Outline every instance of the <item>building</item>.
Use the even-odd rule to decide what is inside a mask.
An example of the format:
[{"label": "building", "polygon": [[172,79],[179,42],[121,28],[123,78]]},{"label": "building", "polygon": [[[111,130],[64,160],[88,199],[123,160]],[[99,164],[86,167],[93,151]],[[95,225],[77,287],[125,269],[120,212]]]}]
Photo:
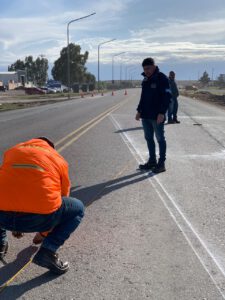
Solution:
[{"label": "building", "polygon": [[0,85],[3,85],[8,87],[8,89],[13,89],[18,86],[25,86],[26,81],[26,71],[24,70],[18,70],[18,71],[0,72]]}]

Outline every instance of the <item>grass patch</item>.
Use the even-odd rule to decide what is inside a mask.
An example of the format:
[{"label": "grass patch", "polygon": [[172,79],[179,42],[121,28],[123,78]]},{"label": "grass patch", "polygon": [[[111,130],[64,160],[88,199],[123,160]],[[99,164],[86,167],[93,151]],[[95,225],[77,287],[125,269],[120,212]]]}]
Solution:
[{"label": "grass patch", "polygon": [[50,104],[62,102],[66,101],[68,99],[64,98],[66,99],[58,100],[51,99],[44,101],[36,101],[32,102],[10,103],[1,103],[0,106],[0,112],[11,110],[21,109],[25,108],[36,107],[38,106]]},{"label": "grass patch", "polygon": [[[27,94],[15,96],[12,98],[19,99],[27,100],[34,99],[54,99],[61,98],[65,98],[69,95],[66,93],[57,93],[55,94],[51,94],[35,95],[27,95]],[[77,93],[71,93],[70,96],[73,97],[79,96],[79,94]]]}]

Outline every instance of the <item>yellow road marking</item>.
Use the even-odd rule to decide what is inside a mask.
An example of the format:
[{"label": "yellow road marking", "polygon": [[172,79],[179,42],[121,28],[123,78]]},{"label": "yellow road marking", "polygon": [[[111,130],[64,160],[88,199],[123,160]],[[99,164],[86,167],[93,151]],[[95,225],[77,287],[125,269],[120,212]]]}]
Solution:
[{"label": "yellow road marking", "polygon": [[[63,151],[66,148],[77,140],[88,131],[99,123],[111,113],[118,109],[128,101],[128,98],[124,101],[114,106],[102,113],[98,116],[86,123],[63,138],[56,143],[57,146],[84,128],[87,128],[71,140],[57,150],[59,152]],[[12,282],[13,282],[16,277],[25,269],[31,264],[32,260],[32,257],[20,270],[2,285],[0,287],[0,293]],[[112,178],[112,180],[117,179],[127,168],[129,164],[126,164],[126,165],[116,176]],[[102,193],[105,188],[105,187],[93,198],[92,203],[96,197]],[[88,206],[92,205],[90,203]],[[88,127],[86,126],[91,125]]]},{"label": "yellow road marking", "polygon": [[[7,281],[2,285],[0,287],[0,293],[11,283],[13,282],[16,277],[32,263],[32,257],[22,268]],[[128,168],[130,164],[130,160],[122,169],[122,170],[117,173],[111,180],[115,180],[116,179],[124,173]],[[106,187],[103,187],[100,191],[100,192],[96,194],[87,206],[88,207],[95,201],[96,197],[97,197],[103,192]],[[39,249],[35,252],[34,256],[36,254]]]},{"label": "yellow road marking", "polygon": [[27,267],[31,264],[32,260],[32,257],[21,269],[6,282],[2,285],[0,287],[0,293],[12,282],[13,282],[14,279]]},{"label": "yellow road marking", "polygon": [[118,106],[118,109],[122,103],[121,104],[117,104],[114,106],[108,109],[107,110],[96,117],[84,124],[80,127],[70,133],[55,143],[56,147],[57,146],[62,143],[69,138],[75,134],[80,131],[84,128],[91,124],[106,114],[110,112],[110,111]]},{"label": "yellow road marking", "polygon": [[[89,122],[90,126],[89,126],[85,129],[79,134],[77,135],[68,142],[58,149],[57,150],[58,152],[62,152],[64,150],[69,146],[76,141],[87,132],[92,128],[102,121],[105,118],[111,113],[116,110],[124,104],[124,103],[115,106],[112,110],[112,108],[103,114],[100,114],[103,116],[99,118],[99,117],[96,119],[98,120],[93,123],[93,119],[92,122]],[[74,135],[74,131],[73,134],[71,132],[70,136]],[[79,130],[76,130],[76,132],[79,132]],[[84,128],[87,126],[83,126]]]}]

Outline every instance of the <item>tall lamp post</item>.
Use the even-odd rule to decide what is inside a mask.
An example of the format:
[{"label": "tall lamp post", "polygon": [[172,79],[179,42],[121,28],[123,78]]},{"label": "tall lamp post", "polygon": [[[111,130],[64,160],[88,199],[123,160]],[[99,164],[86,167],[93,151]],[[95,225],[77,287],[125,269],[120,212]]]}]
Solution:
[{"label": "tall lamp post", "polygon": [[128,77],[128,73],[134,69],[137,69],[139,67],[137,66],[127,66],[126,69],[126,75],[125,79],[128,80],[129,80]]},{"label": "tall lamp post", "polygon": [[71,23],[87,18],[96,14],[97,13],[94,13],[90,14],[80,18],[74,19],[67,23],[67,77],[68,93],[68,100],[70,97],[71,84],[70,79],[70,59],[69,38],[69,27]]},{"label": "tall lamp post", "polygon": [[122,52],[117,54],[116,54],[112,56],[112,84],[114,84],[114,58],[121,55],[126,53],[127,52]]},{"label": "tall lamp post", "polygon": [[98,45],[98,93],[100,90],[100,47],[104,44],[109,43],[117,39],[115,39],[115,38],[101,43]]}]

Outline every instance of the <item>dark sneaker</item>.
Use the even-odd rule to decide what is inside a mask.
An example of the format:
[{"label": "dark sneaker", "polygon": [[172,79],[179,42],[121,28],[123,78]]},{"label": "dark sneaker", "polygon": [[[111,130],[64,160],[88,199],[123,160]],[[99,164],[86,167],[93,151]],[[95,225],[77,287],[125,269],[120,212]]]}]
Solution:
[{"label": "dark sneaker", "polygon": [[180,121],[176,119],[174,119],[173,122],[177,124],[180,124]]},{"label": "dark sneaker", "polygon": [[33,263],[37,264],[39,266],[44,267],[48,269],[52,272],[59,275],[66,273],[69,269],[69,265],[68,262],[63,262],[58,258],[58,254],[46,248],[42,247],[40,249],[34,257],[33,259]]},{"label": "dark sneaker", "polygon": [[152,169],[152,172],[156,174],[161,173],[166,171],[165,164],[163,163],[158,163],[155,168]]},{"label": "dark sneaker", "polygon": [[157,164],[156,161],[148,161],[148,162],[144,164],[140,164],[139,167],[140,170],[150,170],[155,167],[156,167]]},{"label": "dark sneaker", "polygon": [[0,259],[4,258],[4,257],[6,254],[8,250],[8,242],[4,243],[6,244],[0,244]]},{"label": "dark sneaker", "polygon": [[167,124],[175,124],[175,120],[174,122],[171,118],[171,120],[168,120]]}]

